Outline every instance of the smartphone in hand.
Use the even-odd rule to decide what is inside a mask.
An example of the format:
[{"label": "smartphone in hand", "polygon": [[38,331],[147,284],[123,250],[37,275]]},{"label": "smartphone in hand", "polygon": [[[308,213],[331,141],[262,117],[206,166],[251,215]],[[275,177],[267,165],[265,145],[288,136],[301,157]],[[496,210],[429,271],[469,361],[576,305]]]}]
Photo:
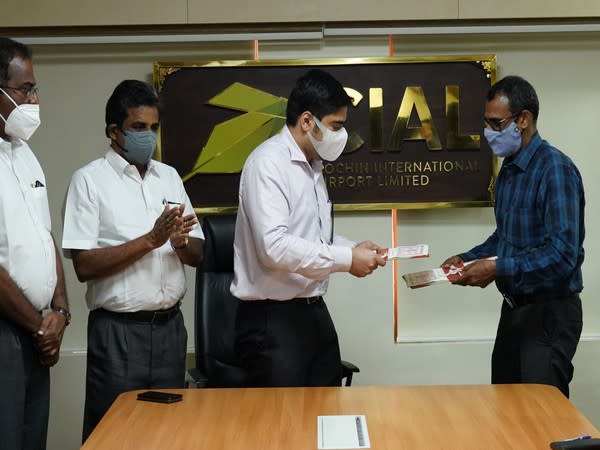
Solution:
[{"label": "smartphone in hand", "polygon": [[172,403],[177,402],[182,400],[182,394],[164,392],[154,391],[145,391],[137,395],[137,400],[164,403]]}]

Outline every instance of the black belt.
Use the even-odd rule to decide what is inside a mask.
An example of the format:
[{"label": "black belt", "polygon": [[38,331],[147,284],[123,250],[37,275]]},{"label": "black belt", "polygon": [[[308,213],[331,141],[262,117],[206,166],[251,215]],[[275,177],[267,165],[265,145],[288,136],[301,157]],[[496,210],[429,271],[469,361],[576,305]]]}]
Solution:
[{"label": "black belt", "polygon": [[290,301],[294,302],[305,303],[310,305],[311,304],[318,303],[316,302],[322,301],[322,296],[315,296],[311,297],[298,297],[291,300]]},{"label": "black belt", "polygon": [[139,322],[156,323],[163,323],[167,322],[179,313],[181,302],[177,302],[174,306],[164,310],[148,311],[126,312],[115,312],[103,309],[100,310],[110,315],[114,315],[120,318],[125,318],[128,320]]},{"label": "black belt", "polygon": [[577,294],[572,293],[561,295],[557,295],[552,292],[549,292],[541,294],[517,295],[510,295],[502,292],[503,299],[511,309],[530,304],[548,302],[567,298]]},{"label": "black belt", "polygon": [[286,300],[274,300],[270,299],[250,301],[245,302],[249,304],[255,303],[253,304],[280,304],[278,305],[287,304],[298,303],[312,305],[310,304],[315,304],[323,300],[321,296],[313,296],[311,297],[297,297],[292,299]]}]

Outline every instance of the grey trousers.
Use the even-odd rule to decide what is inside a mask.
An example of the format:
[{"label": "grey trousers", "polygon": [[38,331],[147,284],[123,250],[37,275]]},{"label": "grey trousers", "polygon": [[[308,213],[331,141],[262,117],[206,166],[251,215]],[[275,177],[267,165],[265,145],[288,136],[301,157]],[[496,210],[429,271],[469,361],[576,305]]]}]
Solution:
[{"label": "grey trousers", "polygon": [[27,331],[0,317],[0,450],[31,450],[46,449],[49,409],[49,368],[40,365],[37,352],[33,346],[32,337]]},{"label": "grey trousers", "polygon": [[85,408],[84,412],[83,441],[85,441],[119,394],[132,390],[150,388],[183,388],[185,377],[185,363],[187,344],[187,334],[181,312],[166,322],[153,323],[132,321],[126,314],[112,313],[100,309],[90,312],[88,320],[88,341]]}]

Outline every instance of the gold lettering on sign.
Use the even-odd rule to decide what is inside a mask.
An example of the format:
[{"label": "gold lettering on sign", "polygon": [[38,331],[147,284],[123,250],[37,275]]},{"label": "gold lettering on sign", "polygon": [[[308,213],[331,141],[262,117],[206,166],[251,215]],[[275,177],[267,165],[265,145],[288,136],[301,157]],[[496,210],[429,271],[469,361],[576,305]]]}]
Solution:
[{"label": "gold lettering on sign", "polygon": [[358,176],[332,176],[327,179],[328,184],[328,188],[367,188],[373,186],[373,176],[369,175],[365,176],[360,175]]},{"label": "gold lettering on sign", "polygon": [[462,149],[480,149],[480,134],[472,134],[460,135],[460,97],[459,86],[453,85],[445,86],[446,108],[447,134],[446,146],[449,150]]},{"label": "gold lettering on sign", "polygon": [[[390,150],[395,151],[400,150],[404,140],[425,140],[429,150],[441,150],[442,148],[438,132],[433,122],[432,115],[421,86],[409,86],[405,90],[390,140]],[[421,125],[418,127],[410,127],[409,122],[414,108]]]},{"label": "gold lettering on sign", "polygon": [[357,107],[362,100],[363,96],[360,92],[355,89],[348,87],[344,87],[345,91],[352,100],[352,103],[353,107]]},{"label": "gold lettering on sign", "polygon": [[480,171],[479,160],[443,160],[439,161],[373,161],[325,162],[323,171],[326,176],[328,188],[359,188],[382,187],[424,187],[430,184],[430,174],[448,174],[453,173],[466,174]]},{"label": "gold lettering on sign", "polygon": [[383,88],[369,88],[369,116],[371,140],[371,152],[383,152],[384,148],[383,139],[384,132],[383,123]]},{"label": "gold lettering on sign", "polygon": [[380,187],[392,187],[415,186],[417,187],[422,186],[427,186],[430,181],[429,176],[425,175],[377,175],[377,185]]}]

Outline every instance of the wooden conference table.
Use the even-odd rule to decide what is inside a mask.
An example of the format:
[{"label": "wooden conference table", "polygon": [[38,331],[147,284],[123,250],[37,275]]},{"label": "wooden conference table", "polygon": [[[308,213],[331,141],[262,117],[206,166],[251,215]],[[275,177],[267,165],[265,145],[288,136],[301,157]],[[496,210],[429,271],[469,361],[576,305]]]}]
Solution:
[{"label": "wooden conference table", "polygon": [[137,391],[121,394],[82,448],[111,450],[120,449],[175,449],[308,450],[317,448],[317,415],[365,414],[372,448],[378,450],[423,449],[476,450],[513,449],[548,449],[551,441],[587,434],[599,438],[600,432],[556,388],[542,385],[451,385],[447,386],[365,386],[326,388],[182,389],[165,391],[183,393],[183,401],[171,405],[136,401]]}]

